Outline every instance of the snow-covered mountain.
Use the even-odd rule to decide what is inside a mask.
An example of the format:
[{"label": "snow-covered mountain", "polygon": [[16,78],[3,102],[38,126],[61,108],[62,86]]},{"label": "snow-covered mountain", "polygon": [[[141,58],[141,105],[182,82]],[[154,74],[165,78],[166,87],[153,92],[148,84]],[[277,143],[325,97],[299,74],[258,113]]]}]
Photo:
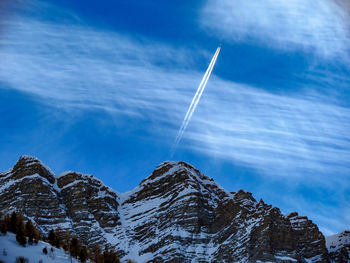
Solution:
[{"label": "snow-covered mountain", "polygon": [[329,236],[326,238],[326,244],[330,255],[332,259],[332,262],[341,263],[349,263],[350,261],[350,231],[345,231],[343,232],[335,235]]},{"label": "snow-covered mountain", "polygon": [[[23,257],[27,259],[29,263],[41,262],[46,263],[78,263],[79,261],[75,259],[70,257],[69,253],[63,250],[55,248],[51,252],[51,245],[45,242],[39,241],[38,244],[28,245],[25,248],[17,243],[15,234],[11,233],[7,233],[5,236],[0,234],[0,261],[7,263],[11,263],[16,262],[16,257]],[[48,253],[46,254],[43,253],[43,250],[46,246]]]},{"label": "snow-covered mountain", "polygon": [[93,176],[72,172],[55,175],[40,161],[34,157],[22,156],[11,170],[0,174],[0,214],[22,211],[25,216],[35,222],[42,233],[47,234],[50,229],[59,227],[63,230],[68,230],[75,234],[89,246],[98,243],[103,246],[107,244],[115,247],[120,257],[125,260],[130,258],[139,262],[290,262],[330,262],[324,237],[316,225],[306,217],[300,216],[295,212],[284,216],[278,208],[256,200],[247,191],[228,192],[209,178],[187,163],[170,161],[160,164],[150,176],[142,181],[135,189],[123,194],[115,192]]}]

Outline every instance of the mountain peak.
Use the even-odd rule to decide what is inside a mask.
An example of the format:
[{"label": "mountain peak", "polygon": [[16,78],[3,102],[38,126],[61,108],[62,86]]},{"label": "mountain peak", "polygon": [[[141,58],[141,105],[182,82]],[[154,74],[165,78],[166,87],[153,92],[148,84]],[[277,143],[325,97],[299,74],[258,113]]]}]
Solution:
[{"label": "mountain peak", "polygon": [[151,175],[142,181],[141,181],[140,185],[152,183],[159,181],[164,182],[169,181],[184,182],[189,180],[192,181],[198,181],[196,182],[203,181],[201,182],[208,181],[214,184],[214,180],[203,174],[197,169],[193,166],[183,161],[165,161],[158,165]]},{"label": "mountain peak", "polygon": [[11,171],[11,173],[15,179],[19,179],[26,176],[31,175],[38,174],[43,177],[47,179],[52,185],[55,181],[54,173],[44,164],[38,159],[35,157],[27,155],[22,155],[16,163]]},{"label": "mountain peak", "polygon": [[41,162],[39,159],[34,156],[28,155],[21,155],[19,159],[19,160],[23,160],[34,161]]},{"label": "mountain peak", "polygon": [[195,171],[199,173],[199,171],[191,165],[185,162],[181,161],[164,161],[158,165],[150,177],[150,179],[157,176],[161,174],[163,174],[171,169],[176,170],[184,169],[186,168]]},{"label": "mountain peak", "polygon": [[169,165],[173,167],[176,166],[180,166],[185,167],[199,171],[197,169],[190,164],[186,162],[182,161],[173,161],[167,160],[169,161],[165,161],[161,163],[157,166],[155,170],[159,169],[165,166],[168,166]]}]

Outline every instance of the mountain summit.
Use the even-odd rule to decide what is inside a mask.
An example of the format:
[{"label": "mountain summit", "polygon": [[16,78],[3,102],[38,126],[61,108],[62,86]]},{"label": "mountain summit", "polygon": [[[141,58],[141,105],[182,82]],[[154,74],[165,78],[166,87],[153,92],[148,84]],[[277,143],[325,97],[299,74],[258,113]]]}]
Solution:
[{"label": "mountain summit", "polygon": [[91,248],[96,243],[113,246],[122,259],[130,258],[140,262],[291,262],[331,262],[324,237],[315,224],[306,217],[300,216],[295,212],[284,216],[279,209],[261,201],[257,202],[250,193],[242,190],[232,193],[225,190],[208,177],[189,164],[182,162],[166,161],[159,165],[150,176],[145,179],[133,190],[122,194],[115,192],[93,176],[74,172],[66,172],[56,176],[40,161],[34,157],[22,156],[12,169],[6,172],[0,173],[0,213],[5,214],[15,211],[20,211],[35,222],[42,233],[46,235],[50,229],[60,227],[63,231],[67,230],[76,235]]}]

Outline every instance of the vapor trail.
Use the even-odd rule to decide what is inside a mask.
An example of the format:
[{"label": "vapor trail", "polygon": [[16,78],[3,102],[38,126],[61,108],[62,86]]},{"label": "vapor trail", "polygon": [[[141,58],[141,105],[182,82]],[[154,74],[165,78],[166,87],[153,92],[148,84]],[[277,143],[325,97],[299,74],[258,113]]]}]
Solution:
[{"label": "vapor trail", "polygon": [[196,108],[202,95],[204,90],[212,71],[215,64],[220,51],[221,47],[219,46],[216,51],[204,75],[201,81],[194,97],[193,98],[188,110],[185,116],[181,126],[178,132],[177,136],[171,149],[170,156],[172,157],[175,152],[178,145],[183,135],[183,134],[187,127]]}]

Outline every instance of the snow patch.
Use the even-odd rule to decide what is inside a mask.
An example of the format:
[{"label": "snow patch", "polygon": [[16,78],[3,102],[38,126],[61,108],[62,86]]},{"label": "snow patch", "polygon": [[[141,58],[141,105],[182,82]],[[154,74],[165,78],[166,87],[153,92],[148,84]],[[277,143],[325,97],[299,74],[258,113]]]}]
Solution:
[{"label": "snow patch", "polygon": [[[7,233],[6,235],[0,235],[0,260],[10,263],[16,261],[16,257],[22,256],[26,258],[31,262],[37,262],[41,260],[46,263],[70,263],[71,261],[70,255],[64,251],[60,249],[54,248],[53,252],[50,251],[51,245],[45,242],[39,241],[38,244],[28,245],[28,244],[24,247],[18,244],[16,240],[15,234],[11,233]],[[46,247],[48,251],[47,256],[41,251]],[[75,259],[71,259],[73,263],[79,263],[79,261]]]},{"label": "snow patch", "polygon": [[326,237],[326,246],[329,252],[334,252],[341,248],[342,247],[347,244],[350,244],[350,231],[344,231],[344,232]]}]

